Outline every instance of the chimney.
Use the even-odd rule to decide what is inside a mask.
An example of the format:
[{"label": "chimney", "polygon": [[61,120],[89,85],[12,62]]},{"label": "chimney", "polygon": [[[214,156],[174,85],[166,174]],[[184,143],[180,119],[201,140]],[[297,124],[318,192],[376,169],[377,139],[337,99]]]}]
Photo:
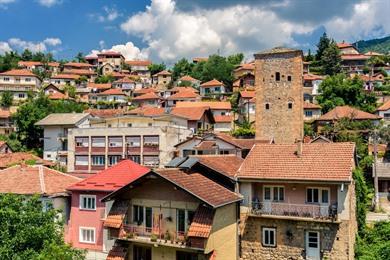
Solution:
[{"label": "chimney", "polygon": [[303,146],[303,142],[302,139],[298,139],[297,142],[297,148],[296,155],[299,157],[303,156],[302,155]]}]

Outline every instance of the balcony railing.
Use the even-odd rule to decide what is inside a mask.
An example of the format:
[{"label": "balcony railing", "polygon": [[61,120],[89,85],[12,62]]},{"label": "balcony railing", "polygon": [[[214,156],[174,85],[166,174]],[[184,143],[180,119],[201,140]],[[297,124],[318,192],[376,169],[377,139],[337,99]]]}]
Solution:
[{"label": "balcony railing", "polygon": [[251,209],[251,214],[256,215],[267,215],[280,216],[297,217],[306,218],[329,219],[335,219],[337,216],[337,205],[329,205],[307,204],[296,204],[273,202],[253,202]]}]

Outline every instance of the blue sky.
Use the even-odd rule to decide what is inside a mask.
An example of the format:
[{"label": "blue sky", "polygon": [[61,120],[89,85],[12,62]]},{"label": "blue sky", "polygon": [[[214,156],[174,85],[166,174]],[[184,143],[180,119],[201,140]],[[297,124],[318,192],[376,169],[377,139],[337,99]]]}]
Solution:
[{"label": "blue sky", "polygon": [[147,58],[157,61],[163,61],[169,64],[182,57],[206,56],[218,52],[225,55],[237,52],[243,52],[249,60],[253,53],[262,49],[280,45],[304,49],[314,49],[320,35],[325,31],[337,40],[353,41],[390,35],[390,19],[388,15],[390,8],[390,0],[329,0],[325,1],[317,0],[211,0],[120,0],[116,1],[90,0],[0,0],[0,53],[11,50],[21,50],[27,47],[35,51],[40,50],[53,52],[57,58],[72,58],[80,51],[86,54],[104,49],[111,49],[122,52],[129,59],[138,59]]}]

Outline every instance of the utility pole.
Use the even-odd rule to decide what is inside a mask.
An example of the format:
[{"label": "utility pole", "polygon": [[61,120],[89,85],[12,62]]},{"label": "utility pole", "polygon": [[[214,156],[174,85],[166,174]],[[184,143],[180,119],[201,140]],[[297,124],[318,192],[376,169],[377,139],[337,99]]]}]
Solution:
[{"label": "utility pole", "polygon": [[375,195],[374,202],[375,212],[379,211],[379,199],[378,184],[377,165],[377,129],[374,129],[373,141],[374,151],[374,161],[373,166],[374,184],[374,191]]}]

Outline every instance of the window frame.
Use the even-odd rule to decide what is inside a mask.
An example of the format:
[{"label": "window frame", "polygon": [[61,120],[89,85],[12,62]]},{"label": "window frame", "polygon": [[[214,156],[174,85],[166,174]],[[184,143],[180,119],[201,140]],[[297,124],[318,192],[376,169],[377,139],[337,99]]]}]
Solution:
[{"label": "window frame", "polygon": [[[263,198],[262,196],[263,201],[270,202],[272,202],[281,203],[285,201],[285,190],[286,190],[284,185],[263,185],[262,191],[263,193]],[[265,190],[266,188],[270,188],[270,198],[269,200],[265,200]],[[279,199],[280,195],[280,189],[283,188],[283,200],[281,200]],[[274,196],[275,194],[275,188],[279,191],[277,193],[278,199],[279,200],[275,200]]]},{"label": "window frame", "polygon": [[[96,211],[97,207],[96,201],[97,203],[96,196],[97,195],[87,194],[80,194],[79,197],[79,209],[82,210],[92,211]],[[94,201],[93,208],[83,207],[84,198],[89,199],[94,199]],[[87,203],[88,205],[88,202]]]},{"label": "window frame", "polygon": [[[105,155],[92,155],[91,158],[91,165],[94,166],[105,166],[106,162],[106,160]],[[93,161],[95,160],[93,159],[98,160],[100,161],[97,164],[96,161]],[[103,158],[103,160],[102,161],[99,159]]]},{"label": "window frame", "polygon": [[[82,243],[92,244],[96,244],[96,228],[94,227],[84,227],[80,226],[79,229],[79,242]],[[93,241],[87,241],[83,239],[83,232],[82,232],[83,230],[90,231],[94,232],[93,233]]]},{"label": "window frame", "polygon": [[[309,186],[311,187],[306,187],[305,198],[305,203],[307,204],[328,205],[332,204],[330,203],[331,197],[331,189],[328,187],[313,187]],[[318,190],[318,202],[309,202],[308,199],[308,191],[309,189],[314,190]],[[327,190],[328,192],[328,200],[327,202],[323,202],[322,194],[323,190]],[[312,193],[312,198],[314,197]]]},{"label": "window frame", "polygon": [[[277,228],[275,227],[261,227],[261,242],[263,247],[269,247],[276,248],[277,246]],[[273,232],[273,243],[266,243],[266,232],[268,232],[268,242],[270,242],[270,232]]]}]

